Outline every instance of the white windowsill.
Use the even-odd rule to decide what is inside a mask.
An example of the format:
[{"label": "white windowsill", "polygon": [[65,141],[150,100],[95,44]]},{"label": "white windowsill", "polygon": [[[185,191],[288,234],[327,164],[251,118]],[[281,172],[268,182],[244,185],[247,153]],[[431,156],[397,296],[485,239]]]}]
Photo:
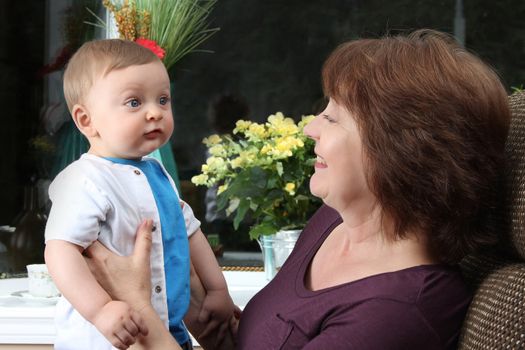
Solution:
[{"label": "white windowsill", "polygon": [[[53,320],[54,310],[54,306],[38,305],[30,305],[22,301],[15,301],[11,300],[4,302],[0,299],[0,344],[53,344],[55,334],[55,330]],[[258,291],[267,283],[263,272],[224,271],[224,274],[228,284],[229,290],[235,304],[243,308],[249,300]],[[18,279],[10,279],[0,280],[0,297],[5,296],[17,291],[26,290],[28,285],[27,278],[20,278]]]}]

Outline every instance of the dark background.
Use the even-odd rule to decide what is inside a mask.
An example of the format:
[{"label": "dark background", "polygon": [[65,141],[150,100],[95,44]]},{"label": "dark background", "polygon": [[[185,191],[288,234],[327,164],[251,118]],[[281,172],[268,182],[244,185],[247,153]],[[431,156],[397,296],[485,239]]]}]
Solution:
[{"label": "dark background", "polygon": [[[315,1],[293,0],[223,0],[218,2],[210,16],[211,27],[220,27],[220,31],[202,45],[201,49],[213,51],[192,53],[178,63],[170,72],[174,86],[173,104],[176,128],[171,141],[182,180],[188,180],[199,171],[200,165],[204,160],[204,149],[201,144],[201,139],[211,133],[206,118],[209,100],[220,93],[229,92],[244,96],[251,109],[250,119],[261,121],[278,110],[296,119],[305,114],[315,113],[323,102],[319,76],[322,62],[340,42],[361,37],[372,37],[425,27],[453,33],[456,0],[425,1],[421,0],[319,0]],[[48,93],[45,88],[45,78],[37,74],[49,61],[44,53],[49,42],[49,26],[62,26],[62,22],[51,22],[46,18],[50,1],[38,0],[27,1],[1,0],[0,5],[0,145],[2,152],[0,163],[0,225],[9,225],[22,208],[24,187],[38,180],[49,180],[52,176],[53,154],[44,154],[32,145],[35,137],[42,136],[52,141],[55,136],[46,132],[41,119],[41,111],[46,106]],[[525,83],[525,0],[465,0],[463,13],[466,21],[466,47],[479,55],[499,72],[509,92]],[[194,204],[197,215],[202,218],[202,203]],[[188,189],[197,193],[192,200],[199,201],[203,190]],[[77,6],[83,1],[73,1]]]}]

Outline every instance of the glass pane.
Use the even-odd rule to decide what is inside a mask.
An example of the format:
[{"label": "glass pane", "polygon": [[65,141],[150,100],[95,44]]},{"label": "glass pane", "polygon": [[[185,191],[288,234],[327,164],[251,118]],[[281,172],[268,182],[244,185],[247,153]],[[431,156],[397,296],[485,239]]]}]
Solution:
[{"label": "glass pane", "polygon": [[[525,2],[518,0],[490,1],[446,0],[434,1],[408,0],[388,1],[384,0],[270,1],[254,1],[232,0],[219,2],[212,14],[213,24],[222,29],[202,46],[214,53],[192,53],[172,70],[175,87],[175,129],[173,144],[182,180],[187,182],[200,171],[200,166],[205,160],[205,151],[201,139],[217,131],[209,123],[210,105],[218,95],[229,93],[245,100],[249,108],[248,118],[259,122],[279,110],[296,120],[302,115],[318,112],[324,103],[320,82],[320,69],[327,55],[341,42],[362,37],[376,37],[389,33],[393,34],[420,28],[431,28],[455,34],[466,47],[479,55],[498,70],[510,94],[513,87],[520,87],[525,81],[525,24],[523,20]],[[230,222],[206,222],[205,217],[207,199],[203,188],[193,188],[192,205],[203,222],[203,231],[211,233],[220,232],[220,239],[226,251],[235,250],[259,251],[259,247],[246,241],[247,227],[235,234]]]},{"label": "glass pane", "polygon": [[[206,222],[206,188],[191,185],[190,178],[198,173],[206,157],[202,138],[216,132],[208,119],[211,104],[219,95],[230,94],[247,105],[245,117],[260,122],[279,110],[296,120],[302,115],[315,113],[322,108],[324,101],[320,85],[320,69],[327,55],[341,42],[360,37],[372,37],[425,27],[456,34],[466,47],[479,55],[497,69],[510,93],[525,82],[525,21],[525,2],[521,0],[442,0],[434,1],[412,0],[334,0],[314,1],[292,0],[230,0],[217,2],[210,16],[213,26],[222,29],[198,48],[204,51],[189,54],[170,71],[173,87],[175,130],[171,143],[179,174],[183,196],[192,206],[206,233],[220,233],[219,239],[225,252],[239,251],[238,260],[222,259],[223,264],[261,264],[257,259],[260,249],[257,243],[248,238],[248,224],[242,224],[239,232],[235,233],[229,222]],[[61,89],[62,69],[68,57],[83,41],[102,35],[83,21],[93,21],[85,6],[101,12],[101,2],[97,0],[17,1],[0,1],[0,72],[1,80],[0,99],[3,109],[0,137],[3,153],[0,162],[0,226],[16,226],[24,207],[24,188],[37,186],[40,199],[40,208],[44,213],[49,209],[45,188],[57,172],[88,146],[72,124],[64,105]],[[0,230],[0,272],[9,270],[6,251],[9,247],[11,235],[7,227]]]}]

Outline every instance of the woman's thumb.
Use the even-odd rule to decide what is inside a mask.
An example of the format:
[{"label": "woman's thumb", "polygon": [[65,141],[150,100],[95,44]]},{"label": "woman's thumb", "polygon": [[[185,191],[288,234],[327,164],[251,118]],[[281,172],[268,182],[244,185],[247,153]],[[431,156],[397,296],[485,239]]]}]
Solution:
[{"label": "woman's thumb", "polygon": [[134,252],[134,256],[139,259],[144,260],[149,262],[152,242],[152,233],[153,221],[150,219],[146,219],[148,220],[143,221],[139,227],[137,231]]}]

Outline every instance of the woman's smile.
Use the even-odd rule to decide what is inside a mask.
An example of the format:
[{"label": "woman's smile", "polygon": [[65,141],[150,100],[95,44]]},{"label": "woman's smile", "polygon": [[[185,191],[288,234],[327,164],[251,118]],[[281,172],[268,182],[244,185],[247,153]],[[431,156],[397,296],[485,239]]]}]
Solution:
[{"label": "woman's smile", "polygon": [[317,156],[316,160],[314,165],[316,169],[322,169],[327,168],[327,165],[323,158],[319,156]]}]

